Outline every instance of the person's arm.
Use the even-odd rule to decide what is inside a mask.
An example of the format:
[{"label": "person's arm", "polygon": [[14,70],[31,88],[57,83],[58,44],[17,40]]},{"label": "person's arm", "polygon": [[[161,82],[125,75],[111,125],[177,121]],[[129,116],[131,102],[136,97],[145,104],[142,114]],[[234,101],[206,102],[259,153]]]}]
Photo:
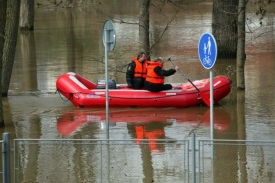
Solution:
[{"label": "person's arm", "polygon": [[165,76],[163,77],[172,75],[177,71],[175,69],[163,70],[160,66],[159,68],[158,66],[154,68],[155,73],[161,76]]},{"label": "person's arm", "polygon": [[129,63],[127,68],[126,75],[126,80],[128,87],[132,88],[133,86],[133,80],[134,74],[135,64],[136,63],[133,62]]}]

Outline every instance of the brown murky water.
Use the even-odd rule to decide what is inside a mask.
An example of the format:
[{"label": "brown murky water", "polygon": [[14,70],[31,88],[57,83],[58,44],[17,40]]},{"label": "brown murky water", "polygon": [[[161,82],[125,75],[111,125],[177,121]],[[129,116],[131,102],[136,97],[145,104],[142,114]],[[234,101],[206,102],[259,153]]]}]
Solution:
[{"label": "brown murky water", "polygon": [[[81,109],[74,107],[71,103],[63,101],[55,91],[55,81],[58,76],[69,71],[76,72],[93,81],[104,77],[104,50],[101,31],[105,20],[111,17],[114,23],[117,34],[117,42],[114,50],[108,53],[110,70],[109,75],[119,83],[125,83],[125,66],[138,51],[138,25],[133,23],[137,22],[138,4],[127,1],[110,1],[108,5],[102,4],[90,4],[86,7],[80,7],[71,9],[53,8],[37,8],[35,15],[35,30],[31,33],[18,32],[17,49],[10,87],[10,96],[3,100],[6,126],[0,132],[9,132],[12,138],[46,138],[50,139],[61,138],[96,138],[101,139],[106,137],[106,128],[104,124],[104,109]],[[275,104],[274,94],[275,86],[274,79],[275,61],[275,28],[274,9],[264,18],[263,26],[252,34],[247,34],[247,44],[246,49],[247,57],[245,69],[246,85],[246,91],[237,91],[235,85],[235,74],[230,75],[233,82],[233,86],[231,94],[223,100],[214,109],[215,129],[214,138],[222,139],[273,140],[275,136],[274,110]],[[178,13],[175,6],[169,5],[162,10],[166,16],[163,16],[155,9],[151,17],[152,40],[153,44],[161,38],[161,42],[154,47],[152,57],[161,56],[165,58],[171,58],[191,80],[209,77],[209,71],[204,69],[199,61],[197,51],[197,44],[201,34],[205,32],[211,32],[211,2],[193,5],[183,5]],[[159,122],[150,131],[163,130],[161,138],[182,139],[190,139],[191,132],[195,132],[198,137],[206,138],[210,137],[209,122],[209,111],[207,107],[181,109],[172,108],[160,109],[146,109],[146,114],[140,113],[144,109],[134,108],[119,109],[115,108],[110,109],[110,138],[117,139],[128,139],[135,138],[137,134],[121,126],[121,122],[134,127],[136,122],[145,123]],[[214,75],[225,74],[229,65],[235,70],[235,60],[217,60],[214,70]],[[179,73],[166,79],[167,82],[183,82],[183,76]],[[256,28],[258,19],[250,12],[251,22],[247,28]],[[161,37],[162,32],[172,19],[170,26]],[[120,19],[128,23],[120,23]],[[119,69],[113,70],[114,66]],[[170,67],[168,63],[165,67]]]}]

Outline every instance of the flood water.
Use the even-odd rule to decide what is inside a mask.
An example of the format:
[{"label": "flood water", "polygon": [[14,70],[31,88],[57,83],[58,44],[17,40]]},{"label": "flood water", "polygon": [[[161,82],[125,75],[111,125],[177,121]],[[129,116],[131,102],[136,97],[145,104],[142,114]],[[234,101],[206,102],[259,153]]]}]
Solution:
[{"label": "flood water", "polygon": [[[137,1],[113,1],[91,4],[74,8],[58,8],[47,6],[36,8],[35,13],[35,29],[32,33],[18,32],[17,48],[10,86],[9,96],[3,100],[6,127],[0,129],[2,133],[9,132],[12,139],[20,138],[57,139],[61,138],[78,139],[104,139],[106,135],[105,108],[81,109],[62,99],[56,91],[55,82],[58,76],[67,72],[75,72],[95,82],[100,78],[104,78],[104,47],[102,41],[102,29],[105,21],[110,18],[114,23],[116,30],[116,44],[114,50],[108,53],[109,64],[110,68],[109,76],[118,83],[125,83],[125,75],[126,65],[138,52],[138,5]],[[214,75],[226,74],[231,65],[230,77],[233,81],[231,93],[214,108],[214,139],[263,140],[273,140],[275,136],[274,110],[275,104],[274,94],[275,86],[274,78],[275,62],[275,10],[271,8],[263,21],[263,26],[258,28],[258,18],[252,10],[247,15],[250,19],[247,29],[257,29],[253,33],[247,33],[245,76],[246,88],[243,92],[236,89],[236,69],[235,60],[217,60],[214,69]],[[153,49],[152,58],[161,56],[165,59],[170,57],[192,81],[209,77],[209,71],[203,68],[198,58],[197,49],[198,40],[203,32],[211,32],[212,3],[203,3],[187,5],[182,4],[180,8],[169,4],[162,8],[163,16],[157,9],[165,4],[159,3],[152,8],[151,23],[151,43],[159,42]],[[131,139],[137,137],[137,132],[132,130],[139,124],[147,125],[147,133],[161,130],[162,134],[153,138],[190,139],[193,131],[198,138],[210,138],[209,107],[203,106],[190,108],[110,108],[110,139]],[[178,83],[187,82],[182,74],[178,73],[166,79],[168,83]],[[169,23],[169,28],[162,34]],[[168,62],[165,67],[172,67]]]}]

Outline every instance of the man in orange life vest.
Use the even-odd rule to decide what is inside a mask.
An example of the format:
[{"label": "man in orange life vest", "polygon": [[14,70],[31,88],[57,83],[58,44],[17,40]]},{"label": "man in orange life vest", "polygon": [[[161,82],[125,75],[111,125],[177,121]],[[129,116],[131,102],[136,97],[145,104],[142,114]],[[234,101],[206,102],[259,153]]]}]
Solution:
[{"label": "man in orange life vest", "polygon": [[137,90],[144,88],[144,82],[146,78],[147,66],[147,58],[145,53],[144,52],[140,52],[137,57],[133,58],[131,63],[128,64],[126,75],[126,81],[128,85],[128,87],[133,88]]},{"label": "man in orange life vest", "polygon": [[163,69],[163,64],[164,62],[162,58],[160,57],[154,61],[148,62],[147,71],[147,75],[145,83],[145,89],[153,92],[157,92],[165,90],[169,90],[172,89],[172,85],[170,84],[164,84],[164,77],[172,75],[180,68],[177,66],[176,65],[174,69],[164,70]]}]

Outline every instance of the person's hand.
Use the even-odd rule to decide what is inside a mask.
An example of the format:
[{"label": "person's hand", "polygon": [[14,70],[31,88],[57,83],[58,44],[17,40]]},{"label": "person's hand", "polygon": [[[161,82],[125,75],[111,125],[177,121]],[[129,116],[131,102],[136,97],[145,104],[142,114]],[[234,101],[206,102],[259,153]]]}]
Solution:
[{"label": "person's hand", "polygon": [[179,69],[179,67],[177,66],[175,66],[175,70],[178,71]]}]

